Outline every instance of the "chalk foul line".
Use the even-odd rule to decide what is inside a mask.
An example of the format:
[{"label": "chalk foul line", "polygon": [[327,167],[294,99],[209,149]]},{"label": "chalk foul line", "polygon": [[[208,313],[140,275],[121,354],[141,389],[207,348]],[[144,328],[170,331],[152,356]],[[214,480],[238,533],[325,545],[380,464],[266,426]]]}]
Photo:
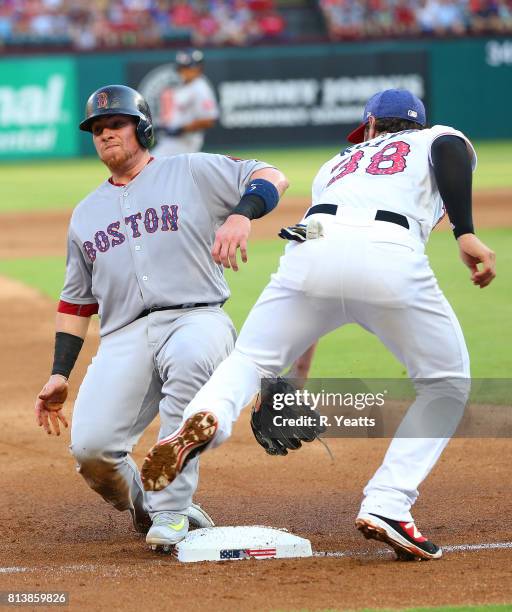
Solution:
[{"label": "chalk foul line", "polygon": [[[507,549],[512,549],[512,542],[497,542],[495,543],[467,544],[442,546],[443,553],[469,552],[486,550]],[[313,551],[313,557],[340,557],[359,558],[394,554],[390,548],[386,548],[369,552],[339,551]]]},{"label": "chalk foul line", "polygon": [[[121,566],[117,565],[85,564],[70,564],[72,565],[28,567],[17,566],[7,567],[0,567],[0,574],[12,574],[28,572],[35,572],[54,571],[58,569],[69,572],[90,572],[100,570],[104,571],[108,568],[115,568],[119,570]],[[512,542],[496,542],[494,543],[466,544],[442,546],[443,553],[472,552],[487,550],[497,550],[512,549]],[[370,552],[366,551],[313,551],[313,557],[356,558],[363,558],[385,556],[394,554],[391,549],[379,549]],[[148,562],[158,565],[163,565],[167,563],[159,559],[155,559]],[[147,565],[148,561],[143,562]]]}]

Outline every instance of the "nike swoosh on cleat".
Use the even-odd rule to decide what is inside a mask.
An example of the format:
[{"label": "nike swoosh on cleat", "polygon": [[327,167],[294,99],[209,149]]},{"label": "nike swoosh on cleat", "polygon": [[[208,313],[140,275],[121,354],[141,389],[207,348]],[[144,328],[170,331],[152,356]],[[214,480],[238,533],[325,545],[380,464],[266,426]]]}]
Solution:
[{"label": "nike swoosh on cleat", "polygon": [[184,527],[185,523],[185,518],[184,518],[177,524],[168,524],[168,527],[176,531],[180,531]]}]

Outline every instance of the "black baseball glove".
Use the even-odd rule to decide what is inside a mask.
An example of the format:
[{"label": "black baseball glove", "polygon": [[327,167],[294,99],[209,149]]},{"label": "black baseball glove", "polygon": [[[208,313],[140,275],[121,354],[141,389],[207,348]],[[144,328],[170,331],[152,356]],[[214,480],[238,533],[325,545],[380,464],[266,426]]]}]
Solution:
[{"label": "black baseball glove", "polygon": [[306,241],[306,225],[298,223],[292,226],[283,227],[278,234],[279,237],[286,240],[294,241],[302,243],[302,242]]},{"label": "black baseball glove", "polygon": [[[269,455],[287,455],[289,450],[294,450],[300,448],[303,442],[310,442],[318,438],[320,434],[327,429],[320,424],[320,414],[302,402],[294,401],[291,406],[284,402],[275,402],[275,399],[282,399],[282,395],[275,398],[276,394],[293,394],[296,398],[297,388],[288,381],[282,378],[278,378],[271,381],[264,381],[259,404],[259,409],[253,407],[251,417],[251,428],[256,439]],[[279,407],[283,403],[282,409],[275,408],[276,403]]]}]

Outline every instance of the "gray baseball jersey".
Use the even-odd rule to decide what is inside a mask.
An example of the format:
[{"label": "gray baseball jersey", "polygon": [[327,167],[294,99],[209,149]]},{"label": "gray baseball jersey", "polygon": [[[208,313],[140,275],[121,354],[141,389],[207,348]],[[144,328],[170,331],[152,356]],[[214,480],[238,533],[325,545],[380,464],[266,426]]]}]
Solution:
[{"label": "gray baseball jersey", "polygon": [[[173,89],[167,90],[162,101],[160,122],[167,128],[180,128],[197,120],[206,119],[217,119],[219,115],[218,107],[213,88],[205,76],[201,75],[191,81],[180,85]],[[204,140],[204,131],[187,132],[177,137],[160,136],[154,155],[172,155],[181,153],[201,151]]]},{"label": "gray baseball jersey", "polygon": [[141,312],[152,307],[204,302],[211,303],[221,302],[229,298],[229,290],[223,276],[222,266],[215,264],[211,255],[215,232],[238,202],[252,173],[270,165],[256,160],[237,160],[223,155],[197,153],[153,160],[126,186],[117,186],[107,180],[77,205],[73,213],[69,228],[66,279],[60,299],[73,304],[98,304],[101,321],[100,334],[104,336],[134,321]]}]

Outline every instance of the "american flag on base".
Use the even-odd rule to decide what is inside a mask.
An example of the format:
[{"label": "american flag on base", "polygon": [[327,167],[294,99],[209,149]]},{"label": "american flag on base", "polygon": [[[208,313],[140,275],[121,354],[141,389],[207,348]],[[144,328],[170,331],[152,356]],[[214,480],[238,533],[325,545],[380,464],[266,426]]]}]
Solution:
[{"label": "american flag on base", "polygon": [[241,559],[246,559],[253,558],[257,559],[274,558],[276,557],[277,552],[276,548],[269,548],[265,549],[226,549],[220,551],[220,560]]}]

